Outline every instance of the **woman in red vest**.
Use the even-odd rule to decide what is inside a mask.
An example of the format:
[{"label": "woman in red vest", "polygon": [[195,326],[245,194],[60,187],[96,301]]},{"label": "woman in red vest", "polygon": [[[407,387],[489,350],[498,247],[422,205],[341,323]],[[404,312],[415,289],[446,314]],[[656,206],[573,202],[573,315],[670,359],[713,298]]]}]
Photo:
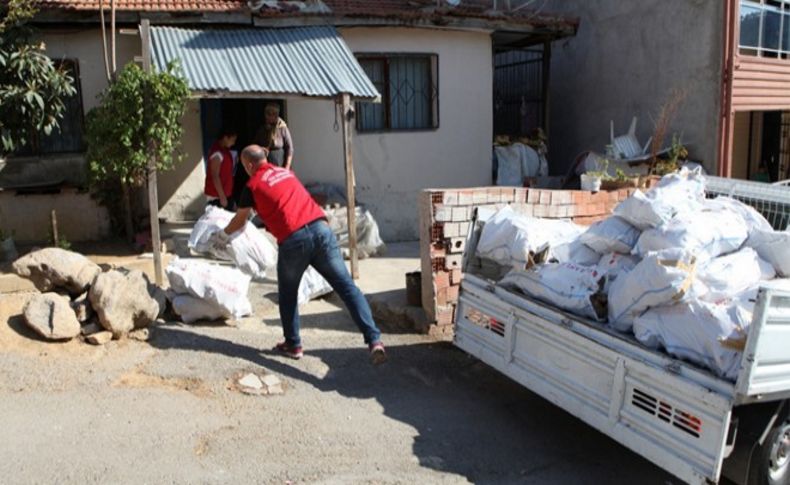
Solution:
[{"label": "woman in red vest", "polygon": [[207,197],[208,205],[214,205],[229,210],[233,210],[234,202],[232,198],[233,190],[233,171],[234,165],[233,158],[230,148],[236,143],[237,131],[229,127],[223,127],[218,139],[210,148],[208,154],[207,174],[205,184],[204,193]]}]

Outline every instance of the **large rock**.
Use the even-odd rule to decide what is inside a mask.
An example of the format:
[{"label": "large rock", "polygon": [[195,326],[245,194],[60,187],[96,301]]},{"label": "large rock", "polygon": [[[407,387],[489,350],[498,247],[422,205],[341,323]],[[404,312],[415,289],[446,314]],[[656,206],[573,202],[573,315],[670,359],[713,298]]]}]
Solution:
[{"label": "large rock", "polygon": [[160,310],[159,303],[153,298],[149,292],[150,283],[143,272],[136,270],[125,272],[113,270],[98,275],[89,291],[89,299],[103,327],[113,333],[114,338],[120,338],[136,328],[144,328],[156,319]]},{"label": "large rock", "polygon": [[81,295],[70,302],[70,305],[76,314],[77,318],[80,323],[84,323],[88,321],[93,315],[93,310],[88,299],[88,293],[86,292]]},{"label": "large rock", "polygon": [[81,326],[69,303],[69,299],[55,293],[45,293],[36,295],[30,299],[24,308],[23,313],[26,324],[44,338],[51,340],[68,340],[80,334]]},{"label": "large rock", "polygon": [[48,292],[57,289],[63,289],[74,295],[78,295],[86,291],[94,279],[101,271],[100,267],[81,254],[57,248],[44,248],[30,253],[16,260],[12,266],[15,273],[32,281],[39,291]]}]

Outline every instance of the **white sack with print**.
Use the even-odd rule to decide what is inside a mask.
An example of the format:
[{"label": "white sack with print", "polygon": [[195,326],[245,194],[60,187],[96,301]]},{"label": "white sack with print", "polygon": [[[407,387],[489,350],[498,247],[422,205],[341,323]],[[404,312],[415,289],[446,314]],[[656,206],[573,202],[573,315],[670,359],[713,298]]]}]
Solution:
[{"label": "white sack with print", "polygon": [[652,252],[670,249],[684,249],[695,254],[700,262],[707,261],[721,255],[735,251],[745,242],[748,236],[748,230],[746,224],[741,216],[734,212],[728,211],[715,212],[711,211],[699,211],[679,215],[660,227],[644,231],[637,242],[634,252],[642,256]]},{"label": "white sack with print", "polygon": [[790,277],[790,232],[785,231],[761,230],[754,230],[745,245],[752,248],[759,254],[759,256],[772,265],[779,275],[785,277]]},{"label": "white sack with print", "polygon": [[252,307],[247,295],[251,278],[237,269],[199,261],[174,258],[166,268],[166,273],[172,290],[179,294],[188,294],[224,310],[235,319],[252,314]]},{"label": "white sack with print", "polygon": [[748,327],[752,320],[753,304],[741,304],[728,300],[721,303],[698,301],[683,302],[672,306],[653,308],[636,318],[634,324],[634,334],[639,341],[651,348],[664,348],[671,355],[706,367],[719,376],[734,381],[739,370],[743,347],[748,333]]},{"label": "white sack with print", "polygon": [[583,232],[584,228],[569,221],[542,219],[520,215],[515,212],[507,205],[499,211],[485,223],[477,247],[477,256],[494,261],[504,266],[511,266],[517,269],[523,269],[527,263],[529,254],[547,245],[554,246],[574,239]]},{"label": "white sack with print", "polygon": [[298,290],[298,295],[297,304],[301,305],[305,304],[311,300],[327,294],[331,293],[333,290],[329,283],[324,279],[322,275],[311,266],[309,266],[302,277]]},{"label": "white sack with print", "polygon": [[612,282],[608,295],[608,306],[609,324],[618,331],[627,332],[631,330],[634,318],[649,308],[657,306],[673,304],[683,299],[692,287],[696,270],[696,258],[690,253],[684,250],[674,249],[649,254],[630,271]]},{"label": "white sack with print", "polygon": [[773,267],[759,257],[756,251],[750,248],[744,248],[734,253],[713,259],[700,267],[697,273],[698,280],[703,284],[706,291],[701,297],[705,301],[715,302],[732,298],[761,281],[773,279],[776,275]]},{"label": "white sack with print", "polygon": [[637,257],[630,255],[614,253],[609,253],[601,257],[597,265],[598,271],[605,277],[604,292],[608,293],[612,283],[619,277],[623,276],[633,270],[640,261]]},{"label": "white sack with print", "polygon": [[621,217],[640,230],[644,230],[662,225],[677,215],[697,211],[703,208],[705,179],[700,172],[683,169],[680,173],[666,175],[651,189],[645,193],[638,190],[631,196],[617,205],[613,213]]},{"label": "white sack with print", "polygon": [[569,263],[547,263],[526,271],[514,270],[507,274],[499,283],[503,287],[517,289],[528,295],[556,306],[570,312],[596,320],[605,320],[605,304],[599,300],[602,283],[602,279],[596,268],[580,266]]},{"label": "white sack with print", "polygon": [[640,236],[640,231],[622,218],[617,216],[613,216],[601,221],[597,222],[590,226],[580,237],[580,241],[600,254],[605,254],[613,252],[620,253],[630,253]]},{"label": "white sack with print", "polygon": [[277,262],[277,248],[264,234],[247,220],[243,228],[230,236],[230,242],[225,251],[219,251],[212,247],[210,240],[212,233],[224,229],[233,217],[233,213],[214,206],[208,206],[203,216],[196,223],[189,238],[188,247],[200,253],[208,253],[218,259],[233,261],[237,267],[254,278],[263,279],[268,268],[275,267]]},{"label": "white sack with print", "polygon": [[592,266],[597,264],[601,258],[598,253],[584,244],[578,238],[571,241],[559,244],[550,248],[550,257],[560,263],[564,263],[569,262],[584,266]]}]

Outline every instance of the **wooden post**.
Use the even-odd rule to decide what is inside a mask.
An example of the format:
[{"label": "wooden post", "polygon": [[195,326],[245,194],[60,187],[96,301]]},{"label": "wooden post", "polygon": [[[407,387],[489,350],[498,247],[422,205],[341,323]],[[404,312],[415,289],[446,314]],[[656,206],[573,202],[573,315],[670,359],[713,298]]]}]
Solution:
[{"label": "wooden post", "polygon": [[53,247],[60,247],[60,240],[58,231],[57,222],[56,210],[52,208],[51,213],[51,226],[53,241]]},{"label": "wooden post", "polygon": [[[157,173],[156,162],[153,151],[149,151],[149,155],[147,171],[148,199],[152,249],[154,262],[155,282],[157,286],[162,286],[163,282],[161,250],[161,242],[158,211]],[[151,69],[150,34],[150,23],[148,19],[143,19],[140,26],[142,45],[143,68],[145,72],[150,73]],[[147,103],[145,108],[148,109]]]},{"label": "wooden post", "polygon": [[342,126],[345,168],[346,180],[347,212],[349,239],[349,253],[351,269],[351,274],[353,279],[358,279],[359,275],[357,245],[357,230],[355,214],[355,182],[352,151],[351,128],[351,120],[353,117],[353,111],[351,105],[350,94],[346,93],[341,95],[342,111]]}]

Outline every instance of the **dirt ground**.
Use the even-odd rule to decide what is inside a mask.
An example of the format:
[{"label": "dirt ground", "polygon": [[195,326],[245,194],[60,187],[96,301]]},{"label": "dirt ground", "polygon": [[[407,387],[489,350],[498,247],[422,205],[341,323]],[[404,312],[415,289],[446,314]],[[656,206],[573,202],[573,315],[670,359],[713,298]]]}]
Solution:
[{"label": "dirt ground", "polygon": [[[335,297],[309,303],[302,309],[305,358],[300,361],[287,360],[268,351],[281,335],[272,280],[250,291],[257,314],[234,325],[190,325],[172,321],[152,328],[149,342],[126,340],[95,347],[76,340],[58,344],[42,342],[23,326],[18,315],[26,298],[24,293],[0,295],[0,478],[3,483],[431,483],[664,483],[677,481],[613,441],[452,346],[409,333],[396,326],[383,326],[391,362],[377,368],[370,365],[360,336]],[[404,283],[403,273],[419,268],[415,244],[391,246],[389,256],[361,262],[361,286],[366,293],[396,297]],[[232,377],[247,370],[273,372],[285,382],[285,394],[277,396],[248,396],[234,390]]]}]

